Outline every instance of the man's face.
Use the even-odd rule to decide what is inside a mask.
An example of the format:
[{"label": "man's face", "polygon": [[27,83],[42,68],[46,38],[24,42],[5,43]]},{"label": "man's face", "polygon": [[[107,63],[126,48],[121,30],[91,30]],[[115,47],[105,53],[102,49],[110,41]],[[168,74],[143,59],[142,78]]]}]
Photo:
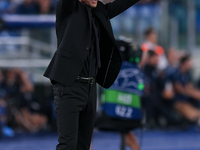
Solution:
[{"label": "man's face", "polygon": [[156,55],[149,58],[149,64],[155,67],[158,65],[159,57],[160,56]]},{"label": "man's face", "polygon": [[192,68],[192,61],[190,59],[186,61],[183,66],[184,66],[185,70],[188,71]]},{"label": "man's face", "polygon": [[157,33],[155,31],[153,32],[150,34],[149,33],[148,39],[149,41],[156,44],[157,42]]},{"label": "man's face", "polygon": [[95,8],[97,5],[98,0],[80,0],[80,2],[81,2],[91,7],[91,8]]}]

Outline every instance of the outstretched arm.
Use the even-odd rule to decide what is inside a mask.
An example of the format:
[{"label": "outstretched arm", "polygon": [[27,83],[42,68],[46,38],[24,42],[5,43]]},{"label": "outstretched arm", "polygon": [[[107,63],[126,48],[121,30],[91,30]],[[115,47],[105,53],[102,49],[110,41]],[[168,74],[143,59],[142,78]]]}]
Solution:
[{"label": "outstretched arm", "polygon": [[58,0],[56,8],[58,10],[56,11],[60,13],[59,14],[63,16],[63,15],[67,15],[66,14],[71,12],[75,7],[78,0]]},{"label": "outstretched arm", "polygon": [[141,0],[116,0],[113,2],[108,3],[104,6],[106,7],[106,12],[107,10],[110,19],[118,15],[133,5],[139,1]]}]

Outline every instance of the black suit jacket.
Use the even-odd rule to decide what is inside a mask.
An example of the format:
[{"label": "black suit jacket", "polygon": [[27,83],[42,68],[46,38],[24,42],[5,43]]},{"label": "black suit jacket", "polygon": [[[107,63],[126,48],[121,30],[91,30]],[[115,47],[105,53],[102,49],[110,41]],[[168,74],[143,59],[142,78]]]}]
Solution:
[{"label": "black suit jacket", "polygon": [[[83,4],[78,0],[60,0],[57,2],[56,17],[56,28],[58,48],[55,53],[48,67],[43,75],[53,80],[68,86],[72,84],[76,80],[77,76],[81,73],[83,66],[84,62],[88,56],[91,43],[92,26],[91,24],[92,14],[89,7]],[[115,42],[115,40],[110,22],[110,19],[116,16],[140,0],[116,0],[112,3],[104,4],[98,1],[97,7],[93,9],[93,13],[96,17],[100,25],[100,49],[101,63],[101,67],[98,71],[97,78],[97,83],[105,88],[109,88],[115,80],[120,70],[121,66],[121,59],[118,48]]]}]

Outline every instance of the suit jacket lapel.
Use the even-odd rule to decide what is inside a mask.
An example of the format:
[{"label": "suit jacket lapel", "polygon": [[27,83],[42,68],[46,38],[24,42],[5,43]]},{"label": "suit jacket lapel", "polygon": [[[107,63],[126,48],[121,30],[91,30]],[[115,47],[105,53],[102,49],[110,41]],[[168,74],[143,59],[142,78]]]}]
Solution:
[{"label": "suit jacket lapel", "polygon": [[92,15],[91,12],[90,8],[86,6],[87,14],[88,12],[89,22],[91,22]]},{"label": "suit jacket lapel", "polygon": [[91,25],[92,21],[91,23],[92,15],[90,8],[86,6],[86,11],[87,9],[88,16],[90,27],[89,27],[91,31],[90,32],[92,35],[92,23]]},{"label": "suit jacket lapel", "polygon": [[93,12],[93,13],[99,20],[103,26],[104,28],[107,32],[110,37],[115,44],[115,40],[112,29],[109,18],[107,20],[104,14],[103,15],[103,11],[102,13],[101,10],[97,8],[95,8]]}]

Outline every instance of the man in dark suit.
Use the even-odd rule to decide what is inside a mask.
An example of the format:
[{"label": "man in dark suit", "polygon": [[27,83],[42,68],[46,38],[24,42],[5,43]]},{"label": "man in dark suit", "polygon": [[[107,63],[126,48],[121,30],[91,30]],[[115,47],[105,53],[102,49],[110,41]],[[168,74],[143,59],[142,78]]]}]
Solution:
[{"label": "man in dark suit", "polygon": [[96,82],[105,88],[109,88],[115,80],[121,68],[121,58],[115,41],[110,22],[110,19],[116,16],[127,9],[140,0],[117,0],[111,3],[104,4],[95,0],[58,0],[56,11],[56,30],[58,47],[44,75],[50,79],[53,85],[54,91],[54,95],[55,109],[57,117],[58,137],[59,144],[57,146],[57,150],[89,150],[96,112]]}]

